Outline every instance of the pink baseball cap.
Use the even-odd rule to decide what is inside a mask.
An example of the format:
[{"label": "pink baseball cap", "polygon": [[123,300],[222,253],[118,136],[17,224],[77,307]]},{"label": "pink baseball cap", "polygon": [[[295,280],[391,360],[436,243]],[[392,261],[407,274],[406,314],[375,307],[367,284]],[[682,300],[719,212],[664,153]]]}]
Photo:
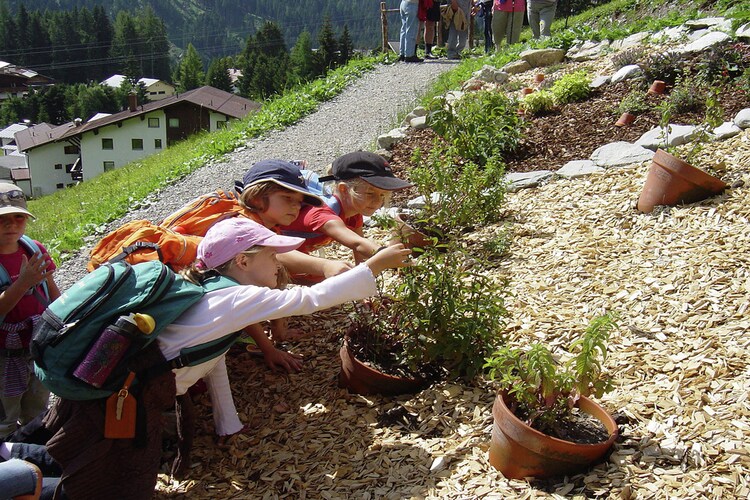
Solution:
[{"label": "pink baseball cap", "polygon": [[255,246],[261,246],[272,247],[280,253],[284,253],[297,249],[305,240],[301,238],[278,235],[264,226],[243,217],[234,217],[217,222],[207,232],[197,249],[197,257],[207,269],[213,269],[229,261],[237,255]]}]

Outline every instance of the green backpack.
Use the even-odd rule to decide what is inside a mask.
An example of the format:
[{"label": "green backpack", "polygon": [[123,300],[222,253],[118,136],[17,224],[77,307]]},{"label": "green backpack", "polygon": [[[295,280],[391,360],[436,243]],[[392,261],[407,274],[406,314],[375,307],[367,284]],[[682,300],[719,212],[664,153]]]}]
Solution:
[{"label": "green backpack", "polygon": [[[202,287],[184,279],[158,260],[132,265],[124,261],[103,265],[74,284],[47,308],[35,328],[31,346],[36,375],[51,392],[63,398],[73,400],[87,400],[104,398],[121,388],[128,374],[128,361],[157,338],[160,332],[200,299],[206,291],[238,285],[235,281],[225,277],[210,278]],[[119,317],[132,313],[148,314],[155,320],[155,328],[151,333],[135,335],[124,355],[99,388],[88,384],[73,376],[73,372],[93,347],[103,330],[116,322]],[[237,332],[208,343],[184,349],[178,358],[168,360],[163,370],[196,365],[225,353],[239,336]]]}]

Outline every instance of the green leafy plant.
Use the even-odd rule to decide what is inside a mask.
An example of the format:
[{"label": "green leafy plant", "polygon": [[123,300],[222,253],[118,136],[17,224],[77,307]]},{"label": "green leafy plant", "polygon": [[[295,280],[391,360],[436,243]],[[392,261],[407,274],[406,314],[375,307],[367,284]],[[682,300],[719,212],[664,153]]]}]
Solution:
[{"label": "green leafy plant", "polygon": [[520,103],[520,106],[523,111],[534,116],[539,116],[549,113],[555,109],[555,95],[549,90],[542,90],[525,95]]},{"label": "green leafy plant", "polygon": [[477,258],[469,257],[452,244],[446,248],[426,248],[414,265],[401,271],[400,280],[387,295],[383,293],[375,302],[359,306],[351,316],[355,328],[352,332],[353,344],[379,365],[392,367],[399,366],[404,372],[429,377],[472,378],[482,370],[485,358],[501,344],[504,319],[507,315],[504,300],[508,283],[496,281]]},{"label": "green leafy plant", "polygon": [[646,58],[640,65],[646,80],[650,82],[654,80],[662,80],[668,85],[673,85],[683,73],[684,65],[684,61],[683,56],[674,52],[663,52],[653,54]]},{"label": "green leafy plant", "polygon": [[636,115],[649,111],[652,108],[648,101],[646,92],[642,89],[638,88],[633,90],[624,97],[616,109],[616,114],[620,115],[627,112]]},{"label": "green leafy plant", "polygon": [[645,50],[641,47],[633,47],[619,52],[611,57],[611,62],[616,71],[628,65],[633,65],[637,64],[643,60],[645,56]]},{"label": "green leafy plant", "polygon": [[501,92],[485,91],[465,93],[459,100],[452,101],[443,96],[434,98],[429,105],[428,124],[442,137],[456,148],[456,152],[462,157],[483,165],[494,157],[500,157],[505,153],[515,150],[520,140],[520,130],[516,103]]},{"label": "green leafy plant", "polygon": [[569,414],[580,397],[592,395],[598,398],[612,388],[611,379],[603,372],[603,363],[606,358],[607,343],[611,332],[616,328],[616,316],[612,312],[592,319],[582,337],[571,343],[570,350],[579,352],[560,367],[546,346],[536,342],[527,350],[504,346],[489,357],[484,367],[490,380],[494,380],[499,390],[507,395],[511,403],[510,409],[529,425],[548,434],[554,434],[554,426]]},{"label": "green leafy plant", "polygon": [[554,96],[556,104],[561,105],[574,102],[578,102],[587,99],[592,90],[590,86],[592,80],[585,71],[581,70],[562,76],[554,82],[550,90]]},{"label": "green leafy plant", "polygon": [[485,225],[493,223],[499,219],[505,198],[504,165],[498,158],[490,157],[482,167],[475,162],[462,159],[458,153],[458,148],[436,141],[427,156],[423,156],[422,150],[416,150],[412,157],[413,165],[409,172],[409,178],[424,199],[424,206],[416,211],[413,218],[417,225],[443,237],[459,234],[478,225]]}]

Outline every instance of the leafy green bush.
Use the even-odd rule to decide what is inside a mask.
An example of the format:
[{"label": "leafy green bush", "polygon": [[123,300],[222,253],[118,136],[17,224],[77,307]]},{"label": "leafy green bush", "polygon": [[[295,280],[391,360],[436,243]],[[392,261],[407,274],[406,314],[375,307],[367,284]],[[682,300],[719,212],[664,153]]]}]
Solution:
[{"label": "leafy green bush", "polygon": [[536,116],[542,115],[551,112],[555,107],[555,97],[550,90],[541,90],[524,96],[520,104],[521,109],[530,114]]},{"label": "leafy green bush", "polygon": [[602,364],[606,357],[607,342],[611,331],[616,328],[616,315],[609,313],[592,320],[583,336],[570,345],[570,350],[580,349],[579,353],[567,362],[563,369],[559,369],[551,353],[546,346],[535,342],[528,351],[504,346],[487,359],[488,378],[495,380],[500,391],[506,393],[516,407],[515,414],[529,425],[547,434],[552,434],[555,425],[568,414],[581,395],[594,395],[598,397],[611,389],[611,380],[603,373]]},{"label": "leafy green bush", "polygon": [[501,92],[487,91],[465,93],[459,100],[452,102],[442,96],[434,98],[429,105],[428,124],[441,136],[455,147],[458,155],[483,165],[494,157],[500,157],[505,153],[515,150],[519,142],[521,134],[516,103]]},{"label": "leafy green bush", "polygon": [[651,109],[649,102],[648,104],[647,94],[643,89],[637,88],[634,89],[623,98],[616,110],[617,114],[619,115],[627,112],[636,115],[643,113]]},{"label": "leafy green bush", "polygon": [[683,72],[683,64],[684,66],[683,56],[672,52],[664,52],[650,55],[641,65],[645,79],[650,82],[654,80],[661,80],[672,86]]},{"label": "leafy green bush", "polygon": [[592,81],[590,77],[585,71],[581,70],[563,76],[555,81],[550,90],[554,96],[556,104],[561,105],[574,102],[578,102],[586,99],[592,91],[590,85]]},{"label": "leafy green bush", "polygon": [[504,166],[498,158],[490,158],[483,167],[474,162],[460,159],[456,147],[447,147],[437,140],[428,156],[423,158],[421,150],[416,150],[412,158],[414,165],[409,171],[409,179],[415,185],[417,190],[425,199],[425,206],[417,211],[415,218],[419,226],[429,228],[442,236],[456,235],[477,225],[486,225],[499,221],[505,197]]}]

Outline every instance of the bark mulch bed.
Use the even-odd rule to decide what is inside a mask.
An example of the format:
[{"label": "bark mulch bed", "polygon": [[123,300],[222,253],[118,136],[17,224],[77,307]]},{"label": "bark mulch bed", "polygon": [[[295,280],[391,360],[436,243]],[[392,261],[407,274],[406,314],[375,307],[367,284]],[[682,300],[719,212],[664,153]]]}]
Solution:
[{"label": "bark mulch bed", "polygon": [[[214,446],[209,398],[201,396],[197,404],[199,423],[189,481],[176,482],[161,474],[157,498],[527,498],[572,496],[579,498],[747,498],[750,494],[750,335],[750,189],[741,185],[704,202],[641,214],[633,208],[648,169],[648,164],[610,170],[602,174],[574,180],[556,179],[537,188],[507,194],[507,209],[512,219],[512,247],[506,259],[490,272],[509,280],[507,342],[514,346],[542,340],[561,354],[594,316],[610,309],[622,315],[619,330],[612,336],[606,368],[615,380],[615,389],[599,401],[617,417],[622,437],[604,462],[576,476],[542,481],[507,480],[487,463],[494,391],[485,384],[438,383],[410,397],[355,396],[337,388],[339,342],[347,326],[348,306],[296,320],[295,324],[315,334],[292,347],[305,356],[305,371],[288,375],[270,373],[261,361],[236,347],[228,357],[230,377],[240,417],[253,426],[253,433],[236,437],[226,450]],[[513,169],[559,168],[568,159],[586,159],[596,147],[616,139],[631,140],[636,131],[610,128],[616,117],[610,112],[616,98],[604,91],[599,109],[590,104],[585,113],[571,109],[535,121],[530,133],[541,133],[548,147],[535,149],[539,155],[516,160]],[[750,184],[750,131],[710,147],[701,155],[703,164],[725,163],[720,176]],[[419,132],[395,148],[393,165],[404,167],[408,149],[420,141],[430,144],[429,132]],[[504,227],[487,227],[466,237],[481,242]],[[621,135],[583,137],[581,132],[601,133],[600,128]]]}]

